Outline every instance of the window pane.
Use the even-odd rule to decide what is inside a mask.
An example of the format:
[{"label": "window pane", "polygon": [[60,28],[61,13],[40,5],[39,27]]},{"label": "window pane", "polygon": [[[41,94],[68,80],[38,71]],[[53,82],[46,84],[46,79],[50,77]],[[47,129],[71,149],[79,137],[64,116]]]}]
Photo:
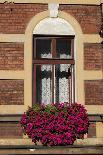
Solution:
[{"label": "window pane", "polygon": [[48,104],[52,103],[52,77],[51,79],[52,75],[52,66],[50,65],[37,65],[36,68],[36,102],[42,104]]},{"label": "window pane", "polygon": [[68,64],[59,64],[55,65],[36,65],[36,95],[36,103],[45,104],[58,103],[62,103],[67,102],[72,103],[73,101],[73,87],[74,83],[73,78],[73,69],[72,65]]},{"label": "window pane", "polygon": [[51,39],[37,39],[36,42],[36,58],[51,58],[52,57],[51,52]]},{"label": "window pane", "polygon": [[59,64],[61,65],[56,65],[55,70],[56,74],[55,75],[56,92],[55,96],[56,102],[62,103],[66,102],[70,102],[71,98],[70,96],[70,92],[71,84],[70,86],[71,76],[71,65],[67,64],[69,65],[65,64]]},{"label": "window pane", "polygon": [[69,59],[73,57],[70,55],[72,55],[71,52],[71,40],[63,39],[56,39],[56,48],[57,58],[65,59]]}]

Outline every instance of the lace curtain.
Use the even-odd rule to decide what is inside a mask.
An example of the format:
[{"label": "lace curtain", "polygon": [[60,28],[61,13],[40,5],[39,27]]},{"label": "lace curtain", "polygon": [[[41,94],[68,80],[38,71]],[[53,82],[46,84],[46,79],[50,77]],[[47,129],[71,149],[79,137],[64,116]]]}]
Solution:
[{"label": "lace curtain", "polygon": [[[70,67],[70,65],[68,64],[61,64],[59,65],[54,65],[54,102],[68,102],[69,100],[69,89],[68,74],[68,70]],[[41,68],[42,76],[43,74],[41,81],[41,103],[46,104],[52,103],[52,65],[42,65]],[[46,54],[41,54],[41,58],[50,58],[52,57],[51,53],[48,54],[44,53]],[[62,59],[63,58],[69,58],[69,55],[64,54],[60,54],[60,58]],[[67,73],[67,77],[65,76]],[[64,77],[63,75],[64,72]],[[63,76],[60,76],[61,75]]]},{"label": "lace curtain", "polygon": [[[52,66],[50,65],[42,65],[41,67],[42,75],[44,73],[45,74],[46,72],[46,76],[43,77],[41,81],[42,81],[41,84],[41,100],[43,101],[40,101],[44,104],[48,104],[52,102],[52,83],[50,75],[48,77],[47,74],[51,72],[52,72]],[[52,57],[51,53],[47,54],[46,52],[45,54],[41,54],[41,58],[51,58]]]}]

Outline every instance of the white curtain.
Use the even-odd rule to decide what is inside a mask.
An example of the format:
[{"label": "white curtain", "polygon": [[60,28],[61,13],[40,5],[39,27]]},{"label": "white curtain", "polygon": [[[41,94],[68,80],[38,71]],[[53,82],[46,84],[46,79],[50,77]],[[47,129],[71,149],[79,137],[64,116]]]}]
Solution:
[{"label": "white curtain", "polygon": [[[41,82],[41,97],[42,101],[40,101],[44,104],[48,104],[52,103],[52,81],[51,77],[44,77]],[[59,90],[59,96],[58,96],[60,104],[61,103],[70,101],[69,100],[69,83],[67,78],[65,77],[61,78],[59,78],[59,87],[58,92]],[[41,70],[42,71],[52,72],[52,65],[42,65]],[[60,72],[64,72],[62,71],[68,72],[68,68],[71,66],[68,64],[61,64],[59,70],[60,68]],[[52,58],[52,57],[51,53],[48,54],[44,53],[46,54],[41,54],[41,58]],[[69,58],[69,55],[64,54],[60,54],[60,58]],[[55,97],[54,102],[56,99],[56,94],[58,93],[56,93],[54,89],[54,93],[55,93],[54,96]],[[56,82],[56,78],[54,74],[54,83]],[[55,85],[56,85],[55,83],[54,88],[55,90]],[[56,67],[55,68],[56,70]]]},{"label": "white curtain", "polygon": [[[41,84],[42,82],[41,87],[41,95],[42,101],[40,101],[44,104],[50,104],[52,101],[52,84],[51,77],[47,78],[45,78],[47,77],[43,78]],[[46,71],[48,72],[52,71],[52,66],[50,65],[42,65],[41,70],[41,71],[45,71],[44,72]],[[41,58],[51,58],[52,57],[51,53],[48,54],[44,53],[46,54],[41,54]]]}]

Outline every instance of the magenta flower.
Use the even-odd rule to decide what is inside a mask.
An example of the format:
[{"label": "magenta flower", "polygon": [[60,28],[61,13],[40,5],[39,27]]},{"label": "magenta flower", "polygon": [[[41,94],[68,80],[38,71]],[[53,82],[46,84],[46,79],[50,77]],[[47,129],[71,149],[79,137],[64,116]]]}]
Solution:
[{"label": "magenta flower", "polygon": [[83,138],[84,134],[88,132],[89,122],[88,115],[86,110],[83,105],[75,103],[73,104],[65,103],[67,104],[62,103],[58,103],[56,104],[52,104],[48,106],[42,105],[38,108],[34,109],[29,107],[29,109],[23,114],[20,122],[23,129],[23,132],[27,134],[29,138],[31,138],[34,143],[36,144],[37,141],[42,141],[40,142],[44,145],[52,146],[65,145],[72,145],[76,139],[77,138]]}]

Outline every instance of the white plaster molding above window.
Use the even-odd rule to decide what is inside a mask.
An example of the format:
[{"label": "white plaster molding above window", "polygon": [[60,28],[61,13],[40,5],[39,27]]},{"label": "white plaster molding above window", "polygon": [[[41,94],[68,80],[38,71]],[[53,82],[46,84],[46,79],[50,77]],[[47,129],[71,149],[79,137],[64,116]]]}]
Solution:
[{"label": "white plaster molding above window", "polygon": [[48,9],[50,13],[50,17],[53,18],[57,18],[58,14],[58,12],[59,4],[55,3],[49,3],[48,5]]},{"label": "white plaster molding above window", "polygon": [[75,32],[71,24],[70,24],[65,20],[61,18],[57,17],[59,18],[52,18],[48,17],[50,18],[46,18],[39,22],[36,26],[33,31],[33,34],[43,34],[58,35],[75,35]]}]

